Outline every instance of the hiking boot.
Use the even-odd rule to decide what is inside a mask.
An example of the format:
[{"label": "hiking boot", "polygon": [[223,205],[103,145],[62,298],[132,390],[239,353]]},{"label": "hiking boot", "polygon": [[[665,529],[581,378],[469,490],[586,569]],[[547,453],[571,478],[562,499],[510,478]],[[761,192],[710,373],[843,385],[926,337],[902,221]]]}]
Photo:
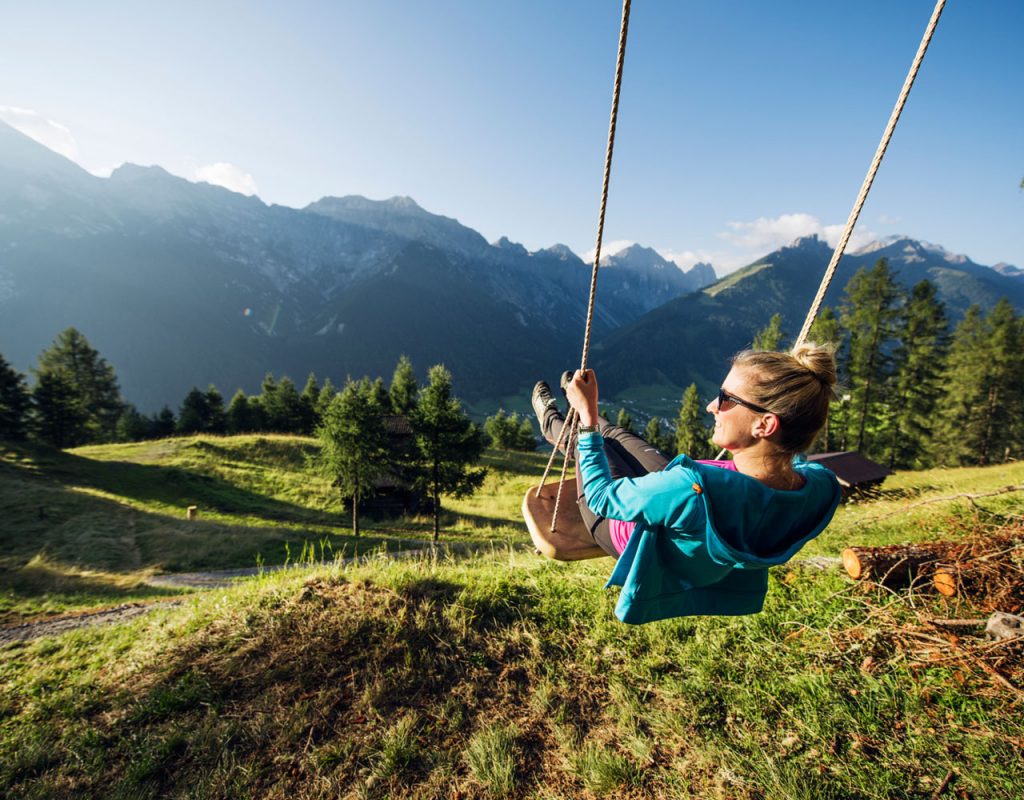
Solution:
[{"label": "hiking boot", "polygon": [[567,370],[562,373],[560,381],[560,388],[564,396],[566,393],[566,388],[570,382],[571,383],[575,373],[575,370]]},{"label": "hiking boot", "polygon": [[534,412],[538,420],[543,425],[548,409],[553,409],[557,412],[557,403],[551,392],[549,385],[544,381],[538,381],[533,390],[531,398],[531,404]]}]

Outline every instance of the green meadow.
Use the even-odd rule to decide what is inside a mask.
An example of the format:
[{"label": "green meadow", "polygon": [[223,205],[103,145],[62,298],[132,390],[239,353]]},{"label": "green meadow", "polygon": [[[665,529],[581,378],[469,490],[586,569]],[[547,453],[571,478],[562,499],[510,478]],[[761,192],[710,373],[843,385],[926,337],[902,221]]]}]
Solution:
[{"label": "green meadow", "polygon": [[[834,563],[843,547],[963,537],[1021,521],[1024,493],[943,499],[1024,484],[1024,465],[903,473],[890,478],[877,496],[842,506],[833,524],[791,564],[774,570],[765,612],[750,617],[678,619],[632,628],[614,620],[615,592],[603,588],[611,561],[558,564],[535,556],[518,513],[523,493],[542,473],[545,455],[487,452],[488,481],[473,498],[445,502],[443,549],[429,550],[430,518],[370,519],[357,541],[335,490],[309,466],[314,440],[282,436],[196,437],[64,451],[7,447],[0,458],[0,620],[6,626],[131,602],[180,599],[128,622],[0,645],[0,795],[23,798],[471,798],[625,797],[630,798],[1019,798],[1024,792],[1019,768],[1024,651],[1020,643],[983,643],[962,632],[951,640],[927,620],[986,617],[968,601],[855,584]],[[289,563],[305,568],[258,575],[223,589],[183,592],[150,586],[153,575]],[[401,550],[420,551],[405,560],[388,557]]]}]

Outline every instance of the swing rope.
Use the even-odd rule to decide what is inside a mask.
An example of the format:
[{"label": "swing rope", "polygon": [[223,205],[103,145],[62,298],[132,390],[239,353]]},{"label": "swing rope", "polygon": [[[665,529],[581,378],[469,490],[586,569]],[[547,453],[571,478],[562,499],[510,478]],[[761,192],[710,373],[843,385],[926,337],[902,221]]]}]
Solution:
[{"label": "swing rope", "polygon": [[800,332],[794,344],[793,350],[803,344],[817,315],[852,233],[910,92],[943,10],[946,0],[937,0],[934,10],[908,74],[856,200],[847,221],[846,226],[833,254]]},{"label": "swing rope", "polygon": [[[623,4],[608,137],[604,167],[595,252],[590,285],[580,371],[586,370],[589,352],[606,210],[609,191],[610,176],[628,29],[631,0],[623,0]],[[551,530],[556,531],[558,511],[568,466],[577,436],[578,416],[574,408],[570,410],[563,424],[559,440],[552,453],[536,491],[538,495],[550,472],[555,456],[565,440],[564,457],[551,523]]]}]

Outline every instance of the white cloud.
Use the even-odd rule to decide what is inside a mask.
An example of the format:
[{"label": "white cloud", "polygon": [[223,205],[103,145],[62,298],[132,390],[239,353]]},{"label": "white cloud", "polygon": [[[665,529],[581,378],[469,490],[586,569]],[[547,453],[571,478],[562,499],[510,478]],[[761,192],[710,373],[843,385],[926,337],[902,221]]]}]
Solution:
[{"label": "white cloud", "polygon": [[878,219],[879,223],[885,225],[899,225],[902,221],[903,218],[886,214],[881,214]]},{"label": "white cloud", "polygon": [[[879,235],[862,225],[858,224],[854,229],[846,248],[845,252],[850,252],[865,246],[878,239]],[[845,227],[845,223],[832,225],[823,227],[823,237],[833,248],[837,245]]]},{"label": "white cloud", "polygon": [[713,262],[715,255],[713,252],[704,250],[676,250],[668,248],[656,248],[657,252],[665,259],[673,262],[684,271],[689,269],[697,263],[702,262]]},{"label": "white cloud", "polygon": [[76,160],[78,156],[78,144],[67,127],[55,121],[44,117],[34,110],[0,105],[0,119],[46,147],[72,160]]},{"label": "white cloud", "polygon": [[92,168],[91,167],[88,171],[96,177],[105,178],[109,178],[114,170],[122,165],[118,164],[114,165]]},{"label": "white cloud", "polygon": [[[817,217],[803,212],[798,212],[771,218],[761,217],[751,222],[728,222],[729,230],[719,233],[718,237],[733,246],[728,251],[719,255],[717,260],[711,259],[719,274],[725,274],[747,264],[768,253],[802,237],[816,235],[833,247],[837,245],[846,223],[823,225]],[[847,247],[847,251],[858,249],[878,238],[877,234],[860,224],[855,227]]]},{"label": "white cloud", "polygon": [[252,175],[246,172],[236,165],[226,162],[218,162],[196,168],[194,175],[195,180],[205,182],[226,188],[232,191],[251,196],[258,194],[258,188],[255,180]]},{"label": "white cloud", "polygon": [[[615,240],[608,242],[602,242],[602,264],[605,257],[610,257],[635,244],[635,240]],[[580,256],[585,263],[592,264],[596,252],[596,248],[592,248]]]},{"label": "white cloud", "polygon": [[804,213],[785,214],[772,219],[761,217],[752,222],[728,222],[729,229],[718,236],[734,245],[745,249],[769,252],[800,237],[823,233],[821,224],[814,216]]}]

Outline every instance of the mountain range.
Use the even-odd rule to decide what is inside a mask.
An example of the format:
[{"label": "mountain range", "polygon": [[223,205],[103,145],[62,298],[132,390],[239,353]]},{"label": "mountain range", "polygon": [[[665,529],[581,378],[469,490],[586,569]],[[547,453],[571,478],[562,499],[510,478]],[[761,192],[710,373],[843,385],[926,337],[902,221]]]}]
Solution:
[{"label": "mountain range", "polygon": [[[216,186],[189,182],[158,167],[121,166],[108,178],[97,177],[0,122],[0,350],[17,369],[27,370],[59,331],[73,325],[116,367],[125,397],[146,411],[178,403],[191,386],[214,383],[228,396],[238,387],[255,392],[265,373],[286,374],[301,383],[310,370],[339,384],[349,375],[389,375],[401,353],[409,355],[421,376],[432,363],[444,363],[452,370],[460,395],[482,414],[499,406],[525,408],[533,381],[578,364],[591,268],[564,244],[532,252],[504,237],[492,243],[456,220],[428,212],[408,198],[325,197],[301,209],[273,205]],[[594,322],[592,363],[612,394],[673,396],[693,379],[704,387],[716,382],[729,354],[742,347],[776,310],[782,313],[785,330],[797,329],[831,250],[821,241],[806,238],[718,281],[711,265],[699,264],[685,272],[650,248],[635,245],[602,260]],[[901,237],[845,257],[830,297],[834,299],[856,267],[886,255],[906,283],[930,276],[955,317],[972,302],[990,305],[1003,295],[1024,307],[1022,270],[1003,264],[988,268],[934,246]]]}]

